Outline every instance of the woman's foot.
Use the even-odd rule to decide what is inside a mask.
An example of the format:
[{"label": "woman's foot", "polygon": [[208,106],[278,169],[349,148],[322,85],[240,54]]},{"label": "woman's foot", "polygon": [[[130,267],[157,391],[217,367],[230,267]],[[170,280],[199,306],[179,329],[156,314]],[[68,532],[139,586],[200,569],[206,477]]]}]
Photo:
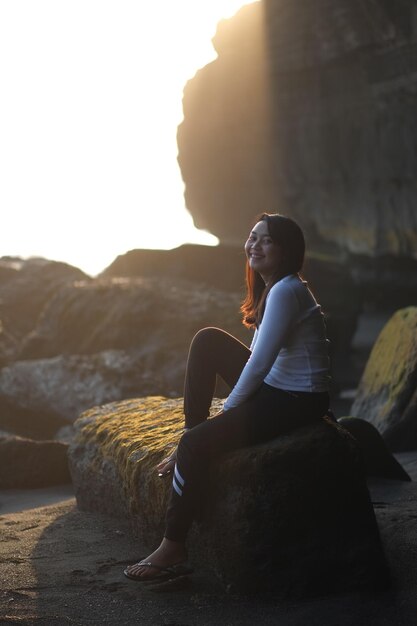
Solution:
[{"label": "woman's foot", "polygon": [[160,578],[164,572],[169,573],[169,568],[182,564],[187,559],[187,555],[184,544],[164,538],[158,548],[147,557],[135,564],[127,567],[123,573],[128,577],[140,581],[154,580]]},{"label": "woman's foot", "polygon": [[177,450],[175,449],[172,454],[165,458],[162,462],[157,465],[157,469],[159,476],[163,477],[173,472],[175,466],[177,455]]}]

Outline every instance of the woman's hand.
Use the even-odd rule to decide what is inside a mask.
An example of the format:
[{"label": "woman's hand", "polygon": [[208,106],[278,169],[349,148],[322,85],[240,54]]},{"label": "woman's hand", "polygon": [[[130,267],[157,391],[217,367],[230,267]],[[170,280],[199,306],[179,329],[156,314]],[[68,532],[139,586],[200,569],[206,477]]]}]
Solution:
[{"label": "woman's hand", "polygon": [[[164,477],[167,476],[173,472],[176,463],[177,457],[177,448],[175,448],[173,452],[157,465],[156,468],[160,477]],[[187,433],[186,432],[191,429],[185,427],[183,433]]]},{"label": "woman's hand", "polygon": [[158,464],[156,468],[160,477],[164,477],[172,473],[174,469],[176,461],[177,455],[177,447],[175,450],[160,463]]}]

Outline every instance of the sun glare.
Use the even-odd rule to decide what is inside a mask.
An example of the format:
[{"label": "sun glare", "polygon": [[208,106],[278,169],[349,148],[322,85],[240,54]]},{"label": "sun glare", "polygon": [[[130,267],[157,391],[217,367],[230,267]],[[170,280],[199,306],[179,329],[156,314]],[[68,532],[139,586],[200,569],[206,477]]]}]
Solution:
[{"label": "sun glare", "polygon": [[177,162],[176,130],[182,118],[182,89],[197,70],[216,57],[211,42],[218,20],[232,16],[245,3],[237,0],[201,2],[194,0],[147,2],[107,0],[74,0],[70,2],[51,0],[3,0],[0,4],[0,79],[3,94],[0,103],[0,146],[2,230],[0,244],[0,256],[39,256],[68,262],[93,275],[105,268],[116,256],[134,248],[171,248],[186,242],[215,244],[216,238],[195,228],[183,200],[183,185]]}]

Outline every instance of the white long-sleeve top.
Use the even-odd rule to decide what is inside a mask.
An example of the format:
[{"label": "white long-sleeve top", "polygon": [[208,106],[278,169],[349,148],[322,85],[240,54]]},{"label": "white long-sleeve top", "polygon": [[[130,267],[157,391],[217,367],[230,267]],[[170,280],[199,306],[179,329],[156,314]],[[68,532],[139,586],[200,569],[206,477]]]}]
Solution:
[{"label": "white long-sleeve top", "polygon": [[328,343],[325,330],[324,317],[320,307],[307,285],[296,273],[283,278],[272,287],[267,296],[263,318],[255,333],[250,347],[251,354],[235,386],[224,404],[224,411],[242,403],[258,389],[263,382],[274,387],[289,391],[316,392],[328,391],[330,382],[329,369]]}]

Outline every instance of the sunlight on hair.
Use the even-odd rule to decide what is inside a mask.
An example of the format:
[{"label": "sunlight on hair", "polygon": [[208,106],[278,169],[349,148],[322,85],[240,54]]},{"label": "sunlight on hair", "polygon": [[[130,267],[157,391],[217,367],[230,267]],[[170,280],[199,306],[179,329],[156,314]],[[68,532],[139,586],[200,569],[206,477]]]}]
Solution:
[{"label": "sunlight on hair", "polygon": [[0,6],[0,80],[2,87],[0,126],[0,145],[2,232],[0,255],[37,256],[67,261],[92,274],[99,272],[119,254],[140,247],[171,248],[186,242],[216,244],[216,238],[195,228],[184,205],[182,180],[177,161],[176,130],[182,118],[182,89],[198,69],[216,57],[211,41],[219,19],[231,16],[245,3],[237,0],[201,2],[186,0],[142,3],[135,0],[74,0],[70,3],[51,0],[3,0]]}]

